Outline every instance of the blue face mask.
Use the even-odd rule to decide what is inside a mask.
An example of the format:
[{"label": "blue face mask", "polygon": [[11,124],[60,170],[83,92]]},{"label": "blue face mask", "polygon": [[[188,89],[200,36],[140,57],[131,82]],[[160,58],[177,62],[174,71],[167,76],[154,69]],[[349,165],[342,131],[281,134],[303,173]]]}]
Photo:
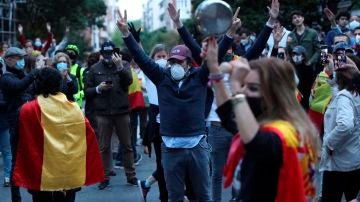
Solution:
[{"label": "blue face mask", "polygon": [[15,65],[15,68],[18,70],[23,70],[25,66],[25,60],[23,59],[21,59],[17,61]]},{"label": "blue face mask", "polygon": [[38,47],[42,46],[42,45],[41,41],[35,41],[34,46]]},{"label": "blue face mask", "polygon": [[61,63],[57,63],[56,66],[57,70],[61,72],[67,69],[68,67],[67,63],[63,62],[59,62]]}]

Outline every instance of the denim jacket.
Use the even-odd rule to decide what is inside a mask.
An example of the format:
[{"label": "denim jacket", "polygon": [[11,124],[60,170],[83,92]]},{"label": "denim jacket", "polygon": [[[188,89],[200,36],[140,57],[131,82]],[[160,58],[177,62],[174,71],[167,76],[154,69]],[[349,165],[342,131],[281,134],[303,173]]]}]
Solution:
[{"label": "denim jacket", "polygon": [[360,169],[360,96],[352,94],[346,90],[341,90],[334,96],[325,113],[324,120],[324,138],[320,166],[320,171],[341,171],[345,172]]}]

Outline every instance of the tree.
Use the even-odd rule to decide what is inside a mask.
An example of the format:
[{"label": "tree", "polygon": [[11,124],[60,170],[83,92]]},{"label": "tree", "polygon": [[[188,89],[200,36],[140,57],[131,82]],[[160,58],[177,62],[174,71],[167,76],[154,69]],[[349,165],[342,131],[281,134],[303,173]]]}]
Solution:
[{"label": "tree", "polygon": [[80,39],[79,35],[84,28],[93,24],[101,24],[102,16],[106,14],[106,6],[103,0],[58,0],[54,1],[44,0],[27,0],[27,4],[19,4],[17,11],[17,15],[18,23],[22,24],[24,28],[24,32],[28,38],[32,39],[35,37],[46,37],[46,30],[45,25],[48,21],[52,27],[52,31],[56,38],[61,39],[63,36],[66,25],[70,27],[71,35],[71,40],[76,40],[73,42],[79,42],[79,44],[84,44],[80,41],[76,41]]},{"label": "tree", "polygon": [[[160,43],[165,43],[170,48],[178,44],[180,40],[178,33],[173,31],[167,31],[164,27],[160,29],[152,32],[148,32],[142,31],[140,37],[141,42],[142,46],[145,51],[145,52],[150,53],[151,50],[154,45]],[[116,29],[112,37],[113,42],[119,47],[125,47],[125,46],[121,37],[121,34],[118,29]],[[136,28],[138,28],[142,25],[140,21],[135,21],[133,22]]]}]

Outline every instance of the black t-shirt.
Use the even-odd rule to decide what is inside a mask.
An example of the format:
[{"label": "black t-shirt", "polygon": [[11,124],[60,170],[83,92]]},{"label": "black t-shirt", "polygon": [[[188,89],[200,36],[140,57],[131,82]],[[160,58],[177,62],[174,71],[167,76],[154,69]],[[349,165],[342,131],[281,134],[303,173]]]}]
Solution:
[{"label": "black t-shirt", "polygon": [[[282,142],[278,135],[272,132],[258,131],[254,139],[249,143],[245,145],[245,154],[241,166],[240,175],[234,175],[240,177],[241,189],[237,199],[237,201],[246,202],[273,202],[276,198],[279,174],[282,163]],[[230,100],[219,106],[216,111],[221,121],[223,127],[234,134],[238,132],[234,118],[235,118],[231,102]]]},{"label": "black t-shirt", "polygon": [[279,173],[282,163],[282,146],[281,139],[275,134],[271,132],[258,131],[254,139],[249,143],[245,145],[245,154],[241,165],[240,176],[241,188],[238,201],[247,202],[269,202],[275,201],[277,192]]}]

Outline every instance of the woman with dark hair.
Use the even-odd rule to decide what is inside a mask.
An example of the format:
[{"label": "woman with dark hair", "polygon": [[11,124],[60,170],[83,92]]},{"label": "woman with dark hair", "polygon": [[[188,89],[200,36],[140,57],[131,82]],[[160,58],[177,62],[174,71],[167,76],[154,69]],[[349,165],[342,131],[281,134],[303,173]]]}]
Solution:
[{"label": "woman with dark hair", "polygon": [[[360,113],[360,91],[358,82],[359,72],[354,62],[347,58],[347,64],[342,65],[335,67],[336,77],[336,82],[339,91],[334,95],[324,115],[324,135],[321,158],[320,171],[323,171],[322,194],[322,201],[341,201],[342,195],[345,195],[346,201],[350,201],[356,199],[360,189]],[[331,64],[334,61],[330,60]]]},{"label": "woman with dark hair", "polygon": [[51,67],[44,67],[40,71],[36,79],[36,92],[37,96],[35,100],[25,103],[21,108],[19,114],[17,153],[13,173],[13,181],[15,185],[27,188],[31,194],[34,202],[56,201],[67,202],[71,202],[75,201],[76,192],[80,190],[81,186],[93,184],[103,180],[104,176],[99,149],[94,132],[89,123],[75,102],[69,102],[65,95],[61,92],[62,76],[60,72]]},{"label": "woman with dark hair", "polygon": [[[234,200],[248,202],[253,201],[304,202],[314,197],[315,192],[313,182],[314,165],[316,161],[316,154],[318,147],[319,139],[315,128],[310,121],[295,96],[296,88],[294,68],[290,63],[279,59],[271,58],[265,58],[248,62],[244,59],[236,60],[219,66],[217,58],[218,51],[216,41],[210,39],[206,58],[208,67],[210,71],[209,80],[213,82],[218,107],[217,112],[221,120],[221,124],[227,129],[236,133],[233,140],[236,146],[231,148],[224,172],[236,168],[241,159],[240,181],[241,185],[239,196]],[[224,87],[223,72],[229,72],[231,80],[230,84],[234,94],[231,99]]]},{"label": "woman with dark hair", "polygon": [[60,91],[64,93],[66,96],[68,100],[73,102],[75,101],[74,96],[78,91],[77,79],[74,75],[70,74],[70,63],[71,65],[70,59],[68,55],[60,52],[55,55],[53,63],[53,66],[61,73],[62,77],[61,89]]}]

